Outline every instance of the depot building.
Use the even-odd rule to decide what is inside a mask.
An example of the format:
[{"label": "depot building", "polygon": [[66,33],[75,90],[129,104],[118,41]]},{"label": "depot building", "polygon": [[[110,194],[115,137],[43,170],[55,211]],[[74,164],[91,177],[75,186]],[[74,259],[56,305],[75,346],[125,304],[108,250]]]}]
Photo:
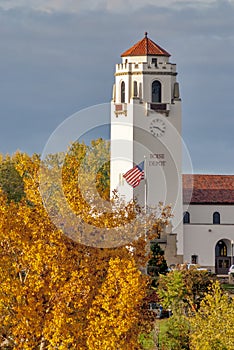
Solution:
[{"label": "depot building", "polygon": [[[168,204],[172,203],[173,217],[171,223],[157,240],[164,250],[168,265],[180,263],[194,263],[210,269],[218,274],[226,274],[233,261],[234,229],[234,175],[182,174],[182,160],[183,144],[181,131],[182,121],[181,107],[182,103],[179,88],[178,74],[175,63],[171,62],[170,53],[151,40],[146,32],[142,39],[121,54],[121,61],[116,65],[111,106],[111,191],[117,189],[121,197],[128,201],[135,197],[142,206],[152,207],[157,206],[159,201]],[[145,180],[140,182],[139,186],[133,188],[122,176],[130,169],[144,161]]]}]

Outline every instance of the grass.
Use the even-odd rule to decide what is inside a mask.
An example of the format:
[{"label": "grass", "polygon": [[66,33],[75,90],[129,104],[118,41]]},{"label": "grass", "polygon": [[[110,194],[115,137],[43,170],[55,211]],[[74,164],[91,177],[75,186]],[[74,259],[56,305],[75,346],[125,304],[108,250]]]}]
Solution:
[{"label": "grass", "polygon": [[156,322],[156,324],[159,330],[158,341],[160,346],[161,346],[161,342],[162,334],[164,334],[166,329],[166,324],[168,320],[169,319],[158,319]]},{"label": "grass", "polygon": [[228,292],[229,295],[233,297],[234,293],[234,285],[232,284],[224,284],[226,283],[222,284],[222,287],[224,291]]},{"label": "grass", "polygon": [[233,289],[234,291],[234,284],[222,284],[222,286],[225,290],[228,289]]},{"label": "grass", "polygon": [[140,343],[144,350],[151,350],[155,349],[154,335],[152,331],[150,334],[143,334],[145,333],[140,334],[139,339]]},{"label": "grass", "polygon": [[144,333],[140,334],[139,339],[141,345],[144,350],[154,350],[155,348],[160,349],[161,349],[161,338],[163,333],[164,335],[166,327],[167,319],[162,319],[164,320],[157,319],[156,321],[155,328],[150,334],[146,334]]}]

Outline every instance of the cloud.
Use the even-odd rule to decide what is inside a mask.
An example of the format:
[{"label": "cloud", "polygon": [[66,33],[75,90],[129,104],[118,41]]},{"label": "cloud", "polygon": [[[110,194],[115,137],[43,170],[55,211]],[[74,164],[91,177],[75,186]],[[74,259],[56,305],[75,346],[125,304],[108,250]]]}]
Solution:
[{"label": "cloud", "polygon": [[233,1],[185,1],[166,0],[162,1],[149,0],[143,1],[137,0],[111,1],[103,0],[83,1],[19,0],[0,1],[0,7],[8,3],[11,10],[0,10],[1,30],[2,35],[0,43],[1,64],[0,72],[2,83],[0,87],[1,103],[1,111],[0,150],[5,153],[14,151],[19,148],[29,153],[41,151],[51,132],[69,115],[84,107],[110,101],[115,63],[120,63],[120,54],[143,37],[145,31],[149,31],[149,37],[171,53],[171,61],[177,64],[182,100],[184,138],[190,150],[195,169],[216,169],[222,163],[222,172],[230,172],[232,167],[231,156],[234,152],[233,132],[234,128],[233,107],[233,85],[234,67],[232,63],[234,55],[234,8]]},{"label": "cloud", "polygon": [[[198,0],[194,1],[182,0],[158,0],[156,4],[154,0],[83,0],[15,0],[0,0],[0,7],[6,10],[17,8],[23,8],[30,9],[36,11],[41,11],[47,13],[61,12],[66,13],[80,13],[83,11],[88,11],[105,10],[111,12],[122,12],[133,10],[137,10],[149,6],[159,7],[166,8],[174,8],[179,9],[187,7],[192,8],[202,8],[214,6],[219,0]],[[228,3],[233,4],[234,0],[226,0]]]}]

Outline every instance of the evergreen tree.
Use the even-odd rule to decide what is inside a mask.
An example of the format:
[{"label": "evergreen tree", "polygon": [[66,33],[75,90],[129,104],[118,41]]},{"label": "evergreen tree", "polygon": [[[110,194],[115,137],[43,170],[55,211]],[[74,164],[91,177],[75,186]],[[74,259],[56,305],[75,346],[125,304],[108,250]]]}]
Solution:
[{"label": "evergreen tree", "polygon": [[164,274],[168,271],[168,267],[166,261],[164,257],[164,252],[161,248],[159,244],[155,242],[151,242],[151,248],[152,256],[148,263],[147,272],[150,276],[155,277],[159,276],[159,274]]}]

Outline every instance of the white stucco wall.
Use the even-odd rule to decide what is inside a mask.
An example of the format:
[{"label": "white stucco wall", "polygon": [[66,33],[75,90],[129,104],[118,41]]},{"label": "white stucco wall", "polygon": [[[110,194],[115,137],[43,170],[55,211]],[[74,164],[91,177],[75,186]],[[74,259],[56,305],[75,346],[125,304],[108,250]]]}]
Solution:
[{"label": "white stucco wall", "polygon": [[111,160],[110,181],[110,185],[111,195],[114,190],[117,190],[122,198],[127,201],[130,201],[133,197],[133,188],[127,185],[125,180],[121,176],[133,167],[133,118],[132,107],[130,104],[126,105],[126,114],[115,115],[115,105],[113,102],[111,105]]},{"label": "white stucco wall", "polygon": [[125,102],[130,104],[130,99],[133,95],[132,91],[133,81],[137,81],[137,82],[142,84],[142,96],[143,101],[147,102],[151,102],[152,93],[151,89],[153,80],[159,80],[162,85],[162,103],[171,103],[173,96],[174,84],[176,81],[176,65],[168,62],[168,57],[159,56],[155,56],[158,60],[158,64],[155,68],[155,65],[151,63],[153,57],[151,56],[148,57],[144,56],[137,56],[131,57],[123,57],[123,63],[117,64],[116,65],[115,81],[116,85],[116,103],[120,103],[121,99],[120,86],[122,81],[126,82],[125,83]]},{"label": "white stucco wall", "polygon": [[[127,184],[125,180],[120,181],[121,175],[128,170],[135,164],[141,163],[146,156],[146,167],[148,188],[147,205],[157,207],[159,200],[165,204],[172,204],[173,216],[172,222],[173,228],[173,232],[177,234],[177,242],[178,254],[183,255],[182,190],[181,174],[182,160],[181,127],[181,101],[178,99],[173,100],[173,95],[174,85],[176,81],[176,65],[169,63],[169,57],[155,56],[157,59],[157,67],[152,62],[152,56],[122,57],[122,63],[116,65],[115,83],[116,89],[116,99],[112,103],[111,128],[111,189],[117,189],[122,197],[128,199],[135,195],[138,199],[139,203],[144,207],[144,197],[145,187],[143,183],[134,190]],[[147,103],[151,102],[152,94],[152,82],[155,80],[160,80],[162,88],[162,103],[168,103],[169,113],[157,113],[149,109],[149,105]],[[157,118],[164,122],[166,126],[166,133],[160,138],[153,136],[150,130],[150,123]],[[121,104],[121,82],[125,81],[125,101],[127,104],[127,114],[115,114],[115,104]],[[133,94],[133,83],[135,80],[138,85],[138,98],[132,98]],[[142,93],[139,97],[139,86],[142,86]],[[157,158],[162,155],[164,158]]]},{"label": "white stucco wall", "polygon": [[234,205],[191,205],[186,209],[185,205],[184,207],[184,211],[188,211],[190,214],[190,223],[193,224],[213,224],[213,213],[215,212],[219,212],[220,214],[220,224],[234,224]]},{"label": "white stucco wall", "polygon": [[215,267],[215,247],[218,241],[222,239],[226,241],[227,247],[227,255],[231,257],[231,240],[234,240],[234,225],[215,225],[209,224],[205,225],[199,224],[195,225],[191,224],[185,224],[184,227],[184,262],[191,262],[191,256],[194,254],[198,256],[198,263],[203,266]]}]

